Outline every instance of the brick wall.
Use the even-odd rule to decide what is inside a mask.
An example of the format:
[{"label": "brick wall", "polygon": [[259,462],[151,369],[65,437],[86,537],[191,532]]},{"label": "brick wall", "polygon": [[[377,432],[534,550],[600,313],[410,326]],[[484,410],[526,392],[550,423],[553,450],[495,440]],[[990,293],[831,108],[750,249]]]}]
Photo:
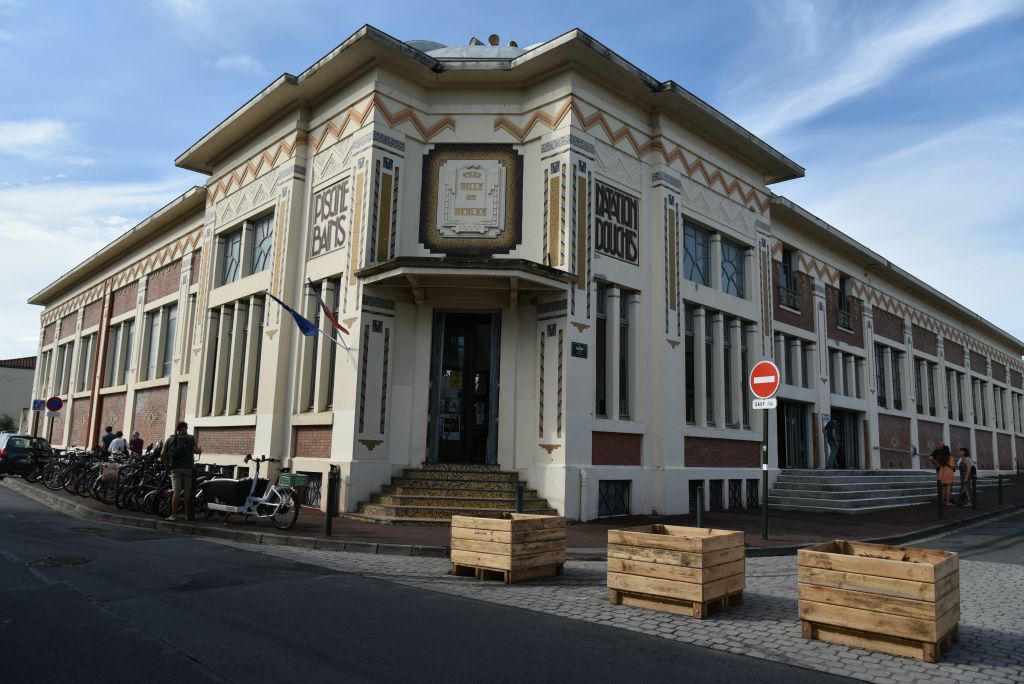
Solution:
[{"label": "brick wall", "polygon": [[179,291],[180,287],[179,281],[181,273],[181,261],[175,261],[151,273],[147,280],[146,303],[151,302],[171,294]]},{"label": "brick wall", "polygon": [[874,333],[902,345],[904,336],[904,323],[902,318],[883,309],[877,307],[873,308]]},{"label": "brick wall", "polygon": [[1006,382],[1006,366],[998,361],[992,360],[992,376],[996,382]]},{"label": "brick wall", "polygon": [[882,468],[909,469],[912,464],[910,452],[911,437],[910,432],[911,422],[909,418],[884,414],[879,414],[879,428],[880,459]]},{"label": "brick wall", "polygon": [[112,426],[114,432],[124,429],[124,424],[126,393],[122,392],[121,393],[111,394],[101,396],[100,401],[100,437],[104,432],[107,425]]},{"label": "brick wall", "polygon": [[185,420],[186,405],[188,396],[188,383],[180,383],[178,390],[178,402],[176,420],[176,424],[181,421]]},{"label": "brick wall", "polygon": [[1010,384],[1014,387],[1020,389],[1024,388],[1024,377],[1020,372],[1011,369],[1010,374]]},{"label": "brick wall", "polygon": [[1011,440],[1011,435],[1008,434],[998,433],[996,438],[997,442],[997,456],[999,469],[1003,469],[1008,470],[1013,468],[1013,458]]},{"label": "brick wall", "polygon": [[838,326],[838,289],[830,286],[826,286],[827,338],[829,339],[844,342],[853,346],[863,348],[863,327],[862,323],[863,309],[863,304],[861,300],[851,297],[847,300],[852,319],[852,332]]},{"label": "brick wall", "polygon": [[60,411],[56,417],[50,419],[50,425],[47,434],[47,439],[52,445],[59,446],[64,446],[64,432],[65,418],[67,414],[67,408]]},{"label": "brick wall", "polygon": [[964,363],[964,349],[962,345],[947,339],[944,342],[944,355],[947,362],[963,367]]},{"label": "brick wall", "polygon": [[992,470],[994,467],[992,448],[991,432],[975,429],[976,447],[975,459],[978,469]]},{"label": "brick wall", "polygon": [[795,275],[796,284],[799,291],[799,314],[781,306],[779,294],[781,262],[775,261],[773,265],[773,286],[775,295],[774,299],[773,314],[774,320],[809,331],[814,332],[813,289],[813,280],[809,275],[798,272]]},{"label": "brick wall", "polygon": [[226,455],[241,455],[252,454],[254,449],[255,427],[222,427],[220,428],[196,428],[195,432],[200,446],[209,454]]},{"label": "brick wall", "polygon": [[139,432],[142,439],[147,445],[164,439],[168,436],[166,432],[166,420],[168,408],[169,389],[166,385],[138,391],[135,395],[134,410],[133,430]]},{"label": "brick wall", "polygon": [[954,453],[958,453],[959,448],[964,447],[970,449],[970,428],[955,426],[950,426],[950,440],[949,444],[950,448]]},{"label": "brick wall", "polygon": [[1017,436],[1015,437],[1017,458],[1016,463],[1024,468],[1024,437]]},{"label": "brick wall", "polygon": [[55,324],[51,323],[43,328],[43,345],[47,345],[53,342],[55,337]]},{"label": "brick wall", "polygon": [[985,375],[987,371],[986,364],[986,359],[985,355],[979,352],[972,351],[970,359],[971,370],[981,375]]},{"label": "brick wall", "polygon": [[915,324],[912,326],[913,344],[914,348],[932,355],[937,355],[938,351],[938,339],[936,333]]},{"label": "brick wall", "polygon": [[71,335],[75,332],[75,321],[76,317],[75,313],[70,315],[67,315],[61,318],[58,324],[57,336],[58,340]]},{"label": "brick wall", "polygon": [[[918,437],[917,444],[922,456],[926,456],[938,447],[939,442],[943,440],[943,427],[941,423],[936,423],[918,419]],[[922,467],[925,467],[923,463],[925,459],[922,459]]]},{"label": "brick wall", "polygon": [[201,250],[196,249],[191,256],[191,261],[190,284],[194,285],[198,283],[200,274],[201,258],[202,255]]},{"label": "brick wall", "polygon": [[758,467],[760,464],[761,442],[708,438],[684,437],[684,462],[687,467]]},{"label": "brick wall", "polygon": [[135,309],[137,302],[137,283],[131,283],[124,287],[114,291],[113,296],[112,314],[111,315],[115,317]]},{"label": "brick wall", "polygon": [[86,306],[83,315],[83,329],[85,329],[99,324],[102,310],[102,300],[98,300]]},{"label": "brick wall", "polygon": [[91,446],[86,443],[88,428],[88,417],[90,400],[87,396],[73,401],[71,409],[70,418],[71,424],[68,443],[67,447],[71,445],[85,447]]},{"label": "brick wall", "polygon": [[628,465],[639,466],[642,462],[642,435],[626,433],[600,432],[594,431],[592,435],[592,465]]},{"label": "brick wall", "polygon": [[301,426],[293,428],[293,449],[292,456],[307,458],[330,458],[332,443],[332,426],[324,425],[322,426]]}]

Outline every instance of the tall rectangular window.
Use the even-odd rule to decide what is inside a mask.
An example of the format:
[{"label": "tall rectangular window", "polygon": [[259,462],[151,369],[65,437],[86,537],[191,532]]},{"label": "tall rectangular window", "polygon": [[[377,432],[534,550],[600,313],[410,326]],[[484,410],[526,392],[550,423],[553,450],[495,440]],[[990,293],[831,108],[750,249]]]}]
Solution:
[{"label": "tall rectangular window", "polygon": [[745,297],[745,259],[746,249],[740,245],[724,239],[721,242],[722,270],[722,288],[725,293],[734,295],[738,297]]},{"label": "tall rectangular window", "polygon": [[627,420],[631,418],[630,404],[629,400],[631,384],[630,379],[632,370],[630,359],[629,329],[630,323],[630,307],[631,292],[621,289],[619,301],[619,342],[618,387],[619,404],[618,417]]},{"label": "tall rectangular window", "polygon": [[989,419],[987,411],[988,383],[983,381],[979,385],[980,390],[979,392],[979,396],[981,408],[981,424],[985,426],[989,425]]},{"label": "tall rectangular window", "polygon": [[221,266],[220,273],[220,285],[228,284],[236,281],[240,278],[241,262],[242,231],[240,228],[229,233],[223,234],[220,238]]},{"label": "tall rectangular window", "polygon": [[704,285],[710,285],[710,250],[709,246],[710,238],[710,233],[688,222],[684,224],[684,277],[689,280]]},{"label": "tall rectangular window", "polygon": [[[318,375],[317,359],[319,354],[320,334],[314,334],[307,344],[311,350],[309,358],[307,359],[309,376],[309,389],[306,404],[306,410],[312,411],[316,409],[316,404],[315,400]],[[321,326],[321,308],[315,294],[310,297],[311,301],[309,316],[315,326],[319,329]]]},{"label": "tall rectangular window", "polygon": [[272,253],[274,230],[274,214],[269,214],[253,222],[249,227],[249,234],[251,261],[250,274],[262,272],[270,266]]},{"label": "tall rectangular window", "polygon": [[157,369],[159,353],[159,346],[161,315],[161,310],[157,309],[145,315],[145,321],[146,339],[145,344],[149,344],[145,354],[146,360],[146,372],[144,376],[145,381],[158,377],[157,373]]},{"label": "tall rectangular window", "polygon": [[925,368],[927,376],[928,400],[928,412],[930,416],[937,416],[937,403],[935,383],[935,373],[937,370],[937,364],[929,362]]},{"label": "tall rectangular window", "polygon": [[748,345],[747,340],[753,328],[752,324],[744,323],[741,329],[741,368],[739,382],[740,391],[743,398],[741,402],[743,427],[750,428],[750,401],[751,397],[748,390],[747,378],[749,377],[750,365]]},{"label": "tall rectangular window", "polygon": [[964,401],[963,397],[964,389],[964,374],[960,373],[956,373],[955,379],[957,390],[957,420],[964,423]]},{"label": "tall rectangular window", "polygon": [[710,323],[711,315],[705,315],[705,338],[704,342],[705,346],[704,354],[705,366],[705,385],[706,419],[709,426],[714,424],[715,418],[714,391],[715,380],[714,365],[714,351],[715,343],[714,326]]},{"label": "tall rectangular window", "polygon": [[[328,409],[333,407],[334,392],[335,384],[336,362],[338,351],[338,344],[331,344],[330,346],[327,384],[326,403]],[[333,296],[327,305],[332,307],[333,314],[336,320],[339,316],[341,284],[340,280],[334,281]]]},{"label": "tall rectangular window", "polygon": [[730,325],[730,319],[725,317],[723,329],[723,381],[724,417],[726,427],[735,427],[734,420],[732,403],[733,387],[733,382]]},{"label": "tall rectangular window", "polygon": [[779,269],[779,304],[793,310],[800,310],[800,294],[797,288],[796,273],[796,255],[794,251],[787,248],[783,248]]},{"label": "tall rectangular window", "polygon": [[609,286],[598,282],[597,286],[596,305],[597,314],[596,325],[596,344],[595,357],[596,375],[595,379],[596,415],[603,417],[609,417],[607,406],[607,322],[608,294]]},{"label": "tall rectangular window", "polygon": [[168,307],[165,319],[165,325],[163,333],[163,340],[164,350],[162,362],[161,377],[166,377],[170,376],[173,363],[175,340],[177,321],[177,304]]},{"label": "tall rectangular window", "polygon": [[93,369],[96,333],[81,337],[79,348],[79,359],[77,373],[76,391],[84,391],[90,388]]},{"label": "tall rectangular window", "polygon": [[925,411],[924,395],[925,391],[922,381],[921,374],[921,363],[918,358],[913,357],[912,363],[915,397],[917,412],[923,415]]},{"label": "tall rectangular window", "polygon": [[893,408],[897,410],[902,410],[902,367],[903,353],[891,351],[892,376],[893,398]]},{"label": "tall rectangular window", "polygon": [[692,424],[696,423],[695,390],[695,381],[696,377],[694,339],[694,307],[688,304],[684,308],[685,326],[685,419],[687,423]]},{"label": "tall rectangular window", "polygon": [[951,370],[947,370],[946,375],[946,381],[947,417],[950,421],[954,419],[953,387],[956,377],[955,371]]}]

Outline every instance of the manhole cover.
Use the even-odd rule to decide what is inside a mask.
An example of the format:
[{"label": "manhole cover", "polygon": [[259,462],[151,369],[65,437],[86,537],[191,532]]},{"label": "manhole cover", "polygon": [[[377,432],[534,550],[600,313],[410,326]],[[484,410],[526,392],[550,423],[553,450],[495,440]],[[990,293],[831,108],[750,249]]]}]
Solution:
[{"label": "manhole cover", "polygon": [[44,567],[51,568],[76,566],[88,563],[92,559],[83,557],[48,557],[28,562],[26,565],[36,567]]}]

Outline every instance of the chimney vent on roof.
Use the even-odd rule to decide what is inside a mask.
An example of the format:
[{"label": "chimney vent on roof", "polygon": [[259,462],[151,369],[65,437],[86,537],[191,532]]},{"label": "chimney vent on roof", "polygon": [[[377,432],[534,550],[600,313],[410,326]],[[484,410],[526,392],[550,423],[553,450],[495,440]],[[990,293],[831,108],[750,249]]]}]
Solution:
[{"label": "chimney vent on roof", "polygon": [[473,36],[470,40],[469,45],[474,46],[479,46],[484,44],[480,41],[480,40]]},{"label": "chimney vent on roof", "polygon": [[498,34],[491,34],[488,39],[489,44],[492,46],[498,46],[500,42],[500,38]]},{"label": "chimney vent on roof", "polygon": [[519,47],[517,41],[512,40],[512,41],[509,42],[509,46],[512,47],[517,48]]}]

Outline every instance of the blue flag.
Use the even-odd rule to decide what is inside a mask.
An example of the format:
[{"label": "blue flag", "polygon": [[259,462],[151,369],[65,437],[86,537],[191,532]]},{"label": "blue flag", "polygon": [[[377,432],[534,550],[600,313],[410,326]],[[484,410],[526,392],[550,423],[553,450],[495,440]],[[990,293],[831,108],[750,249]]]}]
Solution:
[{"label": "blue flag", "polygon": [[284,309],[291,314],[301,333],[305,336],[315,336],[318,332],[317,326],[311,321],[303,316],[273,295],[267,292],[267,296],[274,300]]}]

